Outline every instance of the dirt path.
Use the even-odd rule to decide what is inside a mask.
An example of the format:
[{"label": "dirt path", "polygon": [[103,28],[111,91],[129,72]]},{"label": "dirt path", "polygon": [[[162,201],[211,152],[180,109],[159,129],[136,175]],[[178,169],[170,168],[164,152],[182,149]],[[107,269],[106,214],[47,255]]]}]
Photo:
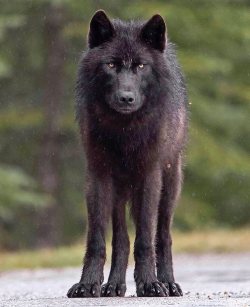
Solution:
[{"label": "dirt path", "polygon": [[[204,255],[200,256],[184,255],[176,255],[175,262],[176,280],[180,283],[184,292],[184,297],[180,298],[135,298],[135,287],[133,281],[133,268],[129,266],[127,277],[127,298],[108,298],[86,299],[67,299],[65,295],[69,287],[78,280],[80,272],[80,268],[53,269],[37,270],[27,270],[8,272],[0,274],[0,306],[30,306],[34,307],[55,306],[129,306],[133,305],[140,306],[160,306],[165,305],[178,306],[250,306],[250,254],[233,254],[229,255]],[[107,277],[108,270],[106,268],[105,273],[105,277]]]}]

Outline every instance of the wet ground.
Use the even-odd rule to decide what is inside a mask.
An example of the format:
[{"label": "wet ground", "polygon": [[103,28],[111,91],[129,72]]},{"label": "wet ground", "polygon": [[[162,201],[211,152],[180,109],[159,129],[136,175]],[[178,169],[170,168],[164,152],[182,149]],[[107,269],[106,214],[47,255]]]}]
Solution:
[{"label": "wet ground", "polygon": [[[66,298],[67,291],[73,283],[77,282],[80,274],[80,267],[76,268],[31,270],[25,270],[0,273],[0,306],[30,306],[34,307],[57,306],[129,306],[133,305],[140,306],[203,306],[250,306],[250,254],[225,254],[221,255],[203,255],[199,256],[187,255],[176,255],[175,262],[176,281],[180,283],[185,295],[181,298],[139,298],[135,297],[135,288],[133,280],[133,268],[129,266],[127,277],[127,292],[125,298],[104,298],[82,299],[70,299]],[[105,271],[105,277],[107,277],[108,267]]]}]

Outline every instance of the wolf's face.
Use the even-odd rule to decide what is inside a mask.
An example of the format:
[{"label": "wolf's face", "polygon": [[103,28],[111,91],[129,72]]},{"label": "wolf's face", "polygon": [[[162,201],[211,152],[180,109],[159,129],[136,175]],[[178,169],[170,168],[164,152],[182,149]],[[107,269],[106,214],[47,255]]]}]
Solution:
[{"label": "wolf's face", "polygon": [[151,97],[153,87],[157,92],[157,79],[154,74],[154,58],[163,56],[166,41],[165,34],[165,24],[161,16],[155,15],[146,23],[131,27],[129,24],[122,24],[115,21],[112,23],[108,18],[103,11],[98,11],[93,17],[90,24],[89,39],[89,51],[88,53],[91,58],[91,62],[94,67],[94,75],[92,79],[97,91],[98,101],[100,100],[114,110],[122,114],[130,114],[140,109]]},{"label": "wolf's face", "polygon": [[117,111],[124,114],[128,114],[138,110],[142,105],[145,100],[145,95],[147,83],[147,78],[150,73],[151,69],[150,65],[145,61],[141,61],[135,62],[132,57],[131,61],[126,61],[120,57],[102,65],[102,70],[104,71],[106,83],[105,100],[109,105],[109,106]]}]

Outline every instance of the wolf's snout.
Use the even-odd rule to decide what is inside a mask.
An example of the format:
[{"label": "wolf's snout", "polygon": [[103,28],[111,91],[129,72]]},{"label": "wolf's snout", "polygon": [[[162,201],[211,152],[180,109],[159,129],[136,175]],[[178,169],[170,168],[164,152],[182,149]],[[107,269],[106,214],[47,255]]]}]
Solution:
[{"label": "wolf's snout", "polygon": [[129,91],[119,91],[118,96],[118,100],[121,105],[133,105],[135,102],[135,96],[133,92]]}]

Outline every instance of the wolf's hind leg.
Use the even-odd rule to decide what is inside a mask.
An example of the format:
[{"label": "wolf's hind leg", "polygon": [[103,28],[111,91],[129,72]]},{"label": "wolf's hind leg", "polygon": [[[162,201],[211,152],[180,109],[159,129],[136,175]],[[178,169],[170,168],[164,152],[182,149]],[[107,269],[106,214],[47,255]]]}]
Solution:
[{"label": "wolf's hind leg", "polygon": [[80,282],[72,286],[66,295],[71,298],[80,297],[99,297],[101,293],[101,285],[103,281],[103,269],[106,257],[105,231],[108,221],[112,204],[113,192],[112,179],[108,177],[100,179],[93,177],[90,174],[87,178],[87,189],[86,193],[88,212],[88,230],[87,247]]},{"label": "wolf's hind leg", "polygon": [[130,246],[126,223],[125,209],[126,199],[120,199],[119,201],[115,202],[112,214],[113,235],[112,244],[112,261],[110,273],[107,283],[102,286],[101,296],[117,296],[124,297],[126,290],[126,283],[125,279],[129,253]]}]

